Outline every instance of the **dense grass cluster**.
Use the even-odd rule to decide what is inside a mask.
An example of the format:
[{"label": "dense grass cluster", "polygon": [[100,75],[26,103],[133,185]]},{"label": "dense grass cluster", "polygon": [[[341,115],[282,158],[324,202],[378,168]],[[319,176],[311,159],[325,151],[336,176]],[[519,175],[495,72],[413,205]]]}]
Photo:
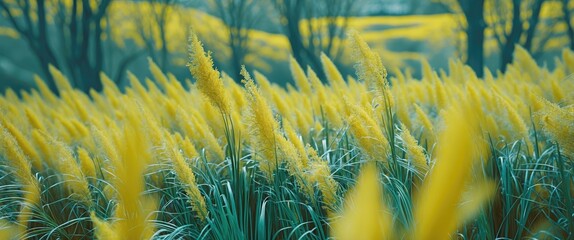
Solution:
[{"label": "dense grass cluster", "polygon": [[471,69],[456,61],[451,62],[449,72],[436,72],[423,62],[424,76],[420,80],[403,73],[389,80],[382,61],[355,32],[349,35],[355,58],[358,80],[349,77],[345,80],[327,56],[321,57],[327,78],[322,82],[310,68],[305,70],[292,59],[291,70],[296,84],[285,89],[271,83],[262,74],[255,72],[254,79],[243,69],[241,85],[215,69],[211,58],[195,35],[190,38],[190,70],[195,82],[181,81],[163,72],[150,60],[154,80],[141,81],[130,73],[130,86],[122,91],[103,75],[105,90],[87,95],[73,88],[57,69],[51,69],[59,90],[59,97],[52,93],[40,79],[35,80],[39,89],[17,95],[11,91],[0,97],[0,239],[83,239],[326,239],[332,237],[339,239],[415,239],[572,238],[574,233],[573,175],[574,141],[574,81],[566,75],[574,71],[574,54],[566,50],[553,71],[538,67],[525,50],[518,49],[513,63],[506,73],[486,74],[485,79],[478,79]]}]

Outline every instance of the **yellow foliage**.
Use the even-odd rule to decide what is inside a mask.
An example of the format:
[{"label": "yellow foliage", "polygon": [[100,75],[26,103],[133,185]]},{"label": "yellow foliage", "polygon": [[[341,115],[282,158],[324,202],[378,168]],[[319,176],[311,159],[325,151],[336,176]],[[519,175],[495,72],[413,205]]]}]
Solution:
[{"label": "yellow foliage", "polygon": [[393,239],[392,224],[392,216],[388,211],[386,205],[382,202],[383,196],[377,169],[375,164],[371,163],[363,167],[358,178],[356,185],[345,198],[344,210],[340,217],[336,218],[331,222],[332,230],[332,234],[335,239],[345,240],[358,239],[362,240],[377,239]]},{"label": "yellow foliage", "polygon": [[206,54],[201,43],[196,34],[192,33],[190,37],[190,53],[189,51],[190,62],[188,66],[192,75],[196,80],[196,86],[203,95],[210,100],[211,103],[219,108],[222,113],[230,114],[230,102],[219,73],[216,69],[213,68],[213,61],[210,55]]},{"label": "yellow foliage", "polygon": [[481,141],[476,137],[481,135],[478,132],[478,124],[476,116],[463,104],[458,107],[452,107],[445,114],[445,119],[446,129],[440,134],[438,142],[437,159],[430,175],[426,178],[416,204],[414,216],[416,220],[413,236],[416,239],[449,239],[449,234],[456,230],[457,224],[457,205],[462,198],[465,185],[469,179],[472,167],[479,159],[479,147],[476,146]]}]

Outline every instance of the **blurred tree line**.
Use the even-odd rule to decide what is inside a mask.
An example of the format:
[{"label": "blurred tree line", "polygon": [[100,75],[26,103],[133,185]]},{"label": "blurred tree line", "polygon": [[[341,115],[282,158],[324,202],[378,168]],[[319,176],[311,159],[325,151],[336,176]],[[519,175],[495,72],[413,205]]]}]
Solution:
[{"label": "blurred tree line", "polygon": [[[365,14],[365,8],[380,6],[391,14],[405,14],[420,13],[426,5],[431,13],[448,12],[456,16],[460,31],[465,32],[460,49],[460,56],[481,77],[485,66],[485,42],[488,37],[495,38],[499,51],[499,70],[505,72],[507,64],[511,62],[515,46],[520,45],[531,52],[544,51],[544,45],[556,34],[551,27],[560,22],[565,23],[570,48],[574,50],[574,33],[571,14],[572,4],[569,0],[437,0],[415,1],[375,0],[134,0],[0,0],[0,12],[3,23],[16,31],[34,57],[39,67],[41,76],[55,93],[56,87],[49,70],[50,64],[64,72],[73,86],[86,92],[92,89],[99,91],[102,87],[101,72],[105,72],[118,84],[122,82],[130,65],[147,57],[157,63],[164,72],[174,70],[174,54],[169,48],[168,23],[175,18],[177,9],[196,8],[218,17],[226,28],[217,30],[225,35],[227,40],[223,45],[229,53],[228,60],[215,63],[238,81],[240,69],[253,50],[250,45],[252,29],[262,29],[280,32],[286,36],[292,56],[303,66],[309,66],[317,72],[320,78],[324,76],[319,57],[323,52],[337,63],[342,56],[343,41],[351,18]],[[133,47],[120,46],[111,39],[114,26],[109,17],[111,11],[124,11],[113,7],[116,2],[147,3],[147,8],[129,9],[138,13],[125,21],[131,21],[142,47]],[[549,1],[562,5],[560,14],[556,13],[557,18],[545,19],[540,18],[542,6]],[[538,41],[534,41],[534,36],[541,36]],[[193,21],[194,16],[184,16]],[[211,39],[203,39],[208,45]],[[190,29],[180,29],[184,33]]]},{"label": "blurred tree line", "polygon": [[[490,29],[490,35],[495,39],[499,49],[499,71],[506,72],[506,66],[512,62],[515,46],[520,45],[536,57],[535,46],[537,51],[544,51],[544,45],[552,38],[557,36],[554,26],[562,21],[566,26],[566,31],[569,41],[569,47],[574,50],[574,34],[571,15],[572,5],[569,0],[438,0],[448,7],[448,11],[462,16],[459,23],[466,36],[466,62],[481,78],[485,66],[484,53],[486,30]],[[561,6],[561,12],[553,12],[554,18],[541,19],[541,12],[544,3],[558,2]],[[537,42],[533,41],[537,34],[541,40]]]}]

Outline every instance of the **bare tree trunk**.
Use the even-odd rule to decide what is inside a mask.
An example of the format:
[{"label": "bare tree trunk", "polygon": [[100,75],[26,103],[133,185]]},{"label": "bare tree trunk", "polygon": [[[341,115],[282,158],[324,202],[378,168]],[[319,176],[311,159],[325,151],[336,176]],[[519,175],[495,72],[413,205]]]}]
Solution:
[{"label": "bare tree trunk", "polygon": [[513,55],[515,47],[515,45],[519,43],[520,37],[522,33],[522,23],[520,18],[521,8],[521,0],[513,0],[512,26],[510,34],[506,35],[506,40],[501,49],[501,57],[500,68],[502,72],[505,72],[508,64],[512,63],[513,59]]},{"label": "bare tree trunk", "polygon": [[574,30],[571,21],[571,14],[569,9],[568,8],[569,0],[563,0],[562,2],[563,4],[562,9],[563,11],[564,21],[567,27],[567,34],[569,38],[570,42],[569,46],[571,50],[574,50]]},{"label": "bare tree trunk", "polygon": [[467,26],[466,30],[467,38],[467,64],[474,70],[478,77],[483,77],[484,59],[484,32],[486,25],[484,19],[484,0],[460,0],[459,2],[467,20]]},{"label": "bare tree trunk", "polygon": [[532,43],[536,29],[537,26],[540,20],[540,14],[544,0],[536,0],[532,9],[532,15],[529,20],[529,27],[527,30],[526,41],[524,45],[525,49],[530,52],[532,47]]}]

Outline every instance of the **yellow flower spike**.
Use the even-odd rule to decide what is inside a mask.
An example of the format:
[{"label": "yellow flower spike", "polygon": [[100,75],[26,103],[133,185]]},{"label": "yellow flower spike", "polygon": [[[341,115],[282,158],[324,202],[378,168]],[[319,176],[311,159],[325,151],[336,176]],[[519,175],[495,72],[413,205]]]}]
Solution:
[{"label": "yellow flower spike", "polygon": [[20,148],[12,135],[0,124],[0,151],[1,154],[2,152],[15,172],[16,178],[22,185],[22,190],[24,193],[24,199],[21,211],[18,216],[18,222],[21,227],[21,232],[25,232],[28,221],[32,218],[31,207],[35,205],[38,206],[40,203],[40,188],[37,179],[32,175],[31,164]]},{"label": "yellow flower spike", "polygon": [[323,66],[327,80],[331,85],[333,87],[339,89],[346,87],[346,83],[344,79],[339,71],[336,66],[326,54],[322,52],[320,56],[322,66]]},{"label": "yellow flower spike", "polygon": [[[349,35],[353,49],[353,53],[354,59],[358,62],[355,66],[359,79],[365,81],[369,90],[373,91],[375,100],[382,106],[383,112],[387,113],[393,109],[394,105],[394,101],[387,78],[387,71],[383,64],[379,55],[370,49],[368,45],[359,35],[357,31],[351,31]],[[390,118],[384,121],[390,122]]]},{"label": "yellow flower spike", "polygon": [[309,66],[307,68],[307,79],[308,79],[315,94],[322,93],[325,91],[325,87],[321,81],[318,77],[314,70]]},{"label": "yellow flower spike", "polygon": [[307,168],[309,163],[309,160],[306,153],[305,146],[303,142],[299,137],[297,133],[291,124],[287,119],[283,119],[283,128],[288,139],[294,146],[296,148],[297,154],[299,154],[301,162],[301,164],[303,168]]},{"label": "yellow flower spike", "polygon": [[54,163],[54,168],[59,171],[62,175],[64,180],[64,186],[66,186],[72,195],[71,197],[82,202],[88,206],[91,205],[91,194],[88,185],[89,185],[82,171],[80,166],[75,159],[72,154],[71,149],[65,144],[54,139],[50,139],[55,152],[58,159],[54,159],[52,162]]},{"label": "yellow flower spike", "polygon": [[343,212],[338,217],[331,221],[331,233],[335,240],[356,240],[387,239],[394,239],[394,234],[392,226],[392,217],[384,202],[382,201],[383,197],[381,183],[379,179],[378,172],[375,164],[371,163],[363,166],[354,188],[349,191],[345,199]]},{"label": "yellow flower spike", "polygon": [[[225,123],[222,116],[220,111],[218,111],[216,107],[215,107],[207,101],[203,101],[201,106],[202,110],[202,115],[208,124],[209,122],[209,127],[212,129],[215,136],[224,136],[225,128]],[[229,116],[228,114],[226,117]]]},{"label": "yellow flower spike", "polygon": [[513,65],[514,65],[521,70],[524,75],[529,76],[531,81],[534,80],[538,81],[541,74],[540,68],[539,68],[537,63],[536,62],[532,57],[528,51],[521,46],[517,45],[514,51],[514,61]]},{"label": "yellow flower spike", "polygon": [[396,113],[400,122],[404,124],[407,128],[411,129],[412,128],[412,124],[411,115],[409,109],[409,105],[410,107],[409,100],[407,98],[406,94],[395,94],[397,95],[394,95],[398,97],[397,102],[397,106]]},{"label": "yellow flower spike", "polygon": [[478,215],[484,204],[495,196],[497,186],[495,182],[488,180],[481,180],[476,183],[472,183],[468,190],[464,192],[458,210],[456,221],[458,225],[462,225],[471,220],[477,215]]},{"label": "yellow flower spike", "polygon": [[95,213],[91,211],[90,218],[93,223],[95,232],[94,234],[97,239],[115,240],[119,240],[121,239],[117,234],[111,224],[97,217]]},{"label": "yellow flower spike", "polygon": [[334,103],[330,101],[326,101],[323,105],[323,109],[327,119],[329,122],[330,128],[332,128],[339,129],[343,127],[343,119],[336,107],[336,103]]},{"label": "yellow flower spike", "polygon": [[413,165],[422,176],[424,176],[429,168],[427,162],[424,152],[424,149],[419,145],[417,140],[413,137],[408,129],[405,125],[402,125],[401,128],[400,138],[403,140],[404,146],[406,150],[407,155]]},{"label": "yellow flower spike", "polygon": [[432,79],[433,72],[432,67],[431,67],[429,62],[425,59],[424,58],[421,62],[422,72],[422,79],[420,80],[427,81],[431,81]]},{"label": "yellow flower spike", "polygon": [[[211,158],[214,162],[220,162],[224,160],[225,154],[215,135],[214,134],[213,130],[209,127],[205,121],[200,115],[196,115],[191,118],[192,122],[193,129],[199,134],[200,138],[195,138],[196,142],[201,139],[201,142],[204,142],[203,145],[207,150],[210,154]],[[190,121],[188,119],[182,121]],[[194,135],[189,135],[192,136]]]},{"label": "yellow flower spike", "polygon": [[28,138],[24,136],[22,132],[9,122],[4,122],[4,126],[9,133],[13,136],[17,143],[20,147],[25,155],[29,158],[34,168],[35,168],[39,171],[43,171],[43,167],[40,155],[32,145]]},{"label": "yellow flower spike", "polygon": [[20,212],[17,218],[17,222],[21,228],[21,232],[25,232],[28,225],[29,220],[34,216],[33,208],[41,206],[41,192],[40,185],[37,179],[30,175],[26,182],[24,182],[23,191],[23,198],[24,200],[21,207]]},{"label": "yellow flower spike", "polygon": [[540,123],[544,132],[560,145],[561,150],[567,155],[574,158],[574,134],[572,134],[574,131],[574,108],[573,104],[568,107],[561,108],[557,105],[549,102],[543,99],[539,99],[539,102],[545,106],[538,114],[540,115]]},{"label": "yellow flower spike", "polygon": [[249,75],[246,71],[242,71],[244,79],[243,81],[247,92],[247,99],[249,104],[247,106],[247,113],[245,117],[245,122],[250,132],[249,133],[251,144],[254,149],[254,158],[259,160],[261,170],[265,173],[268,180],[273,182],[273,173],[278,165],[277,152],[278,123],[274,118],[271,110],[265,99],[261,94],[259,90]]},{"label": "yellow flower spike", "polygon": [[176,132],[175,137],[177,143],[182,150],[186,156],[187,158],[192,159],[200,156],[199,155],[199,154],[194,146],[187,136],[183,137],[181,134],[177,133]]},{"label": "yellow flower spike", "polygon": [[352,110],[352,115],[348,118],[349,128],[350,131],[355,138],[359,147],[365,154],[368,160],[375,161],[377,160],[386,162],[386,157],[388,153],[389,144],[388,141],[383,134],[376,121],[370,117],[368,113],[355,106]]},{"label": "yellow flower spike", "polygon": [[191,33],[190,37],[189,56],[191,61],[187,64],[192,75],[196,80],[196,87],[210,102],[212,104],[216,106],[224,113],[229,114],[230,112],[230,101],[218,71],[213,68],[213,61],[209,53],[206,54],[200,41],[195,33]]},{"label": "yellow flower spike", "polygon": [[448,100],[447,92],[444,85],[436,75],[436,73],[433,73],[433,84],[434,84],[433,88],[435,92],[435,102],[438,109],[443,109],[447,106]]},{"label": "yellow flower spike", "polygon": [[8,221],[4,219],[0,220],[0,239],[11,240],[21,239],[22,232],[21,231],[21,226],[19,229],[19,226]]},{"label": "yellow flower spike", "polygon": [[278,158],[284,160],[287,164],[287,169],[290,175],[294,177],[297,184],[303,191],[307,193],[312,200],[313,194],[308,185],[304,180],[304,166],[303,164],[305,160],[303,160],[304,156],[300,154],[294,144],[282,136],[278,136],[276,140],[277,142],[277,152]]},{"label": "yellow flower spike", "polygon": [[151,145],[141,130],[144,127],[140,120],[144,116],[140,116],[135,112],[128,112],[127,119],[127,123],[124,127],[123,131],[115,143],[119,148],[120,159],[114,162],[114,170],[116,178],[113,184],[117,191],[117,199],[118,203],[114,215],[117,220],[113,224],[113,228],[116,233],[122,239],[148,239],[154,234],[154,227],[149,218],[154,203],[149,198],[140,197],[145,189],[144,177],[145,163],[150,161],[151,155],[150,151]]},{"label": "yellow flower spike", "polygon": [[428,141],[428,148],[431,148],[435,141],[435,136],[434,127],[430,119],[423,109],[417,104],[414,104],[415,110],[417,117],[421,123],[422,128],[423,126],[423,131],[426,141]]},{"label": "yellow flower spike", "polygon": [[89,153],[83,148],[79,147],[77,151],[78,157],[80,164],[81,170],[84,175],[85,176],[94,179],[96,179],[97,175],[96,174],[95,164],[94,160],[90,157]]},{"label": "yellow flower spike", "polygon": [[550,81],[551,89],[551,93],[555,102],[560,102],[564,101],[565,97],[565,95],[560,85],[557,80],[558,79],[554,79]]},{"label": "yellow flower spike", "polygon": [[290,62],[290,67],[291,73],[297,87],[300,91],[308,96],[311,96],[312,92],[311,83],[310,85],[309,81],[306,76],[304,71],[297,61],[291,56],[289,60]]},{"label": "yellow flower spike", "polygon": [[244,91],[242,87],[238,85],[234,85],[236,86],[233,86],[231,93],[233,99],[236,106],[235,111],[238,112],[242,112],[247,103],[246,102],[245,92]]},{"label": "yellow flower spike", "polygon": [[166,76],[157,65],[149,56],[148,58],[148,63],[150,71],[152,74],[155,80],[165,89],[170,85]]},{"label": "yellow flower spike", "polygon": [[0,123],[0,149],[3,154],[13,169],[18,180],[22,183],[26,184],[31,176],[32,172],[32,166],[30,162],[18,144],[17,141],[4,126]]},{"label": "yellow flower spike", "polygon": [[259,86],[263,95],[268,98],[271,93],[274,92],[271,84],[269,80],[264,75],[257,71],[254,71],[254,77],[256,82]]},{"label": "yellow flower spike", "polygon": [[30,124],[36,129],[42,130],[42,131],[46,130],[44,123],[41,120],[31,108],[28,107],[24,109],[26,116]]},{"label": "yellow flower spike", "polygon": [[46,160],[47,159],[51,159],[52,155],[52,147],[48,142],[48,141],[45,136],[45,133],[39,130],[35,129],[31,132],[32,137],[32,141],[34,144],[40,151],[39,151],[43,158],[45,162]]},{"label": "yellow flower spike", "polygon": [[74,91],[72,86],[68,80],[57,68],[52,65],[49,65],[49,71],[53,78],[57,87],[60,92],[70,91]]},{"label": "yellow flower spike", "polygon": [[436,161],[431,173],[425,180],[415,206],[414,214],[415,220],[413,232],[413,239],[448,239],[450,234],[456,230],[457,224],[457,205],[461,200],[467,183],[471,176],[471,169],[480,157],[478,144],[483,142],[476,136],[480,136],[477,118],[461,104],[458,108],[452,107],[444,113],[445,124],[446,128],[440,135]]},{"label": "yellow flower spike", "polygon": [[168,149],[173,167],[178,178],[183,185],[186,193],[190,198],[190,203],[194,210],[202,221],[206,220],[208,214],[206,205],[205,200],[201,194],[198,187],[196,182],[194,173],[185,160],[181,154],[176,147],[173,139],[170,141],[172,146]]},{"label": "yellow flower spike", "polygon": [[102,82],[104,95],[105,95],[109,98],[111,98],[115,99],[115,96],[117,96],[121,95],[121,92],[118,87],[113,80],[109,78],[104,72],[100,73],[100,77]]},{"label": "yellow flower spike", "polygon": [[44,81],[38,75],[34,75],[34,81],[40,92],[42,97],[46,99],[49,103],[54,104],[58,101],[58,99],[56,95],[51,91]]},{"label": "yellow flower spike", "polygon": [[336,205],[336,194],[339,186],[337,182],[332,178],[328,163],[327,161],[318,156],[317,152],[309,145],[307,145],[306,150],[310,161],[307,174],[308,176],[308,182],[316,184],[323,197],[323,201],[328,209],[333,209]]},{"label": "yellow flower spike", "polygon": [[533,149],[532,143],[530,140],[529,135],[529,131],[525,121],[520,115],[516,109],[516,108],[512,106],[508,100],[501,97],[500,96],[499,101],[505,111],[507,115],[508,122],[512,128],[518,135],[518,137],[525,140],[531,152]]},{"label": "yellow flower spike", "polygon": [[153,103],[146,89],[137,78],[134,74],[128,71],[127,74],[131,88],[134,89],[137,94],[138,97],[142,98],[145,103],[149,106],[149,105],[153,104]]}]

